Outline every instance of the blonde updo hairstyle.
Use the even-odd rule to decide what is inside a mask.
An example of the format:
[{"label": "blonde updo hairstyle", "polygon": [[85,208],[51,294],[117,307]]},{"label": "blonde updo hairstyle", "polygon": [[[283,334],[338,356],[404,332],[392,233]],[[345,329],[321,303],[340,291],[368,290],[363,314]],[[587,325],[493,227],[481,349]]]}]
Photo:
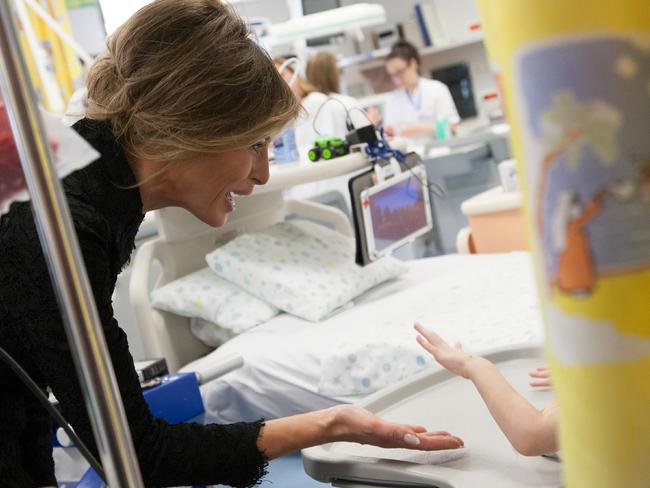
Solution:
[{"label": "blonde updo hairstyle", "polygon": [[115,31],[108,40],[108,50],[91,67],[88,77],[88,117],[109,122],[116,137],[126,151],[140,158],[156,161],[172,161],[199,152],[221,152],[249,147],[278,132],[300,113],[300,105],[268,55],[254,42],[244,21],[228,6],[217,0],[157,0],[141,9]]},{"label": "blonde updo hairstyle", "polygon": [[324,51],[317,53],[309,59],[306,69],[306,76],[308,81],[321,92],[327,94],[336,93],[340,93],[340,75],[336,57],[332,54]]}]

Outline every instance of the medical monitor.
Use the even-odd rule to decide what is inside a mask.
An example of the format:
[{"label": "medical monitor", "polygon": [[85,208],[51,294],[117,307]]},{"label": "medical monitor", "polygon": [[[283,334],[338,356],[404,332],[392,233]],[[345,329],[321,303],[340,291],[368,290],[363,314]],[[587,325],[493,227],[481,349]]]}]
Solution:
[{"label": "medical monitor", "polygon": [[445,84],[448,88],[461,119],[471,118],[477,116],[477,112],[473,89],[472,79],[468,63],[461,63],[439,68],[431,70],[431,78],[439,81]]},{"label": "medical monitor", "polygon": [[409,168],[379,184],[368,187],[360,193],[360,200],[363,216],[363,226],[365,238],[367,257],[372,261],[389,254],[401,246],[430,231],[433,227],[426,172],[423,165],[416,165]]}]

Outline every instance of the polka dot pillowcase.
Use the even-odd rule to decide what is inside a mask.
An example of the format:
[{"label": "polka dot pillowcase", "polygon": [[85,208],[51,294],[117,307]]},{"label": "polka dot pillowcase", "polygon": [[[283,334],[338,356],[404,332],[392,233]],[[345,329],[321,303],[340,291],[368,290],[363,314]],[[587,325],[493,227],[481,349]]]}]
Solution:
[{"label": "polka dot pillowcase", "polygon": [[263,231],[241,235],[207,255],[206,259],[210,267],[217,275],[239,286],[251,294],[286,312],[311,321],[319,321],[367,290],[402,273],[406,267],[402,262],[391,257],[385,257],[364,267],[355,264],[355,244],[353,239],[321,225],[303,221],[281,222]]},{"label": "polka dot pillowcase", "polygon": [[269,320],[280,312],[277,308],[251,295],[235,285],[221,278],[208,268],[204,268],[169,283],[152,291],[150,298],[153,307],[183,316],[200,318],[214,323],[237,334]]}]

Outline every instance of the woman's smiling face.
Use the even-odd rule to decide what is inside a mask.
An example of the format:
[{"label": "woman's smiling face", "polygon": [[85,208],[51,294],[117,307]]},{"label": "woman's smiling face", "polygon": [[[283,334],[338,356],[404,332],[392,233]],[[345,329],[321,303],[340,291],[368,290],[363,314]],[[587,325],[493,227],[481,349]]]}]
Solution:
[{"label": "woman's smiling face", "polygon": [[268,139],[248,148],[218,153],[197,153],[189,157],[174,162],[156,176],[147,181],[147,175],[155,173],[154,164],[136,164],[134,170],[138,180],[143,182],[140,188],[144,209],[146,211],[169,206],[178,206],[184,208],[206,224],[215,227],[219,227],[225,224],[229,215],[234,209],[233,195],[249,195],[256,185],[263,185],[269,180],[268,149]]}]

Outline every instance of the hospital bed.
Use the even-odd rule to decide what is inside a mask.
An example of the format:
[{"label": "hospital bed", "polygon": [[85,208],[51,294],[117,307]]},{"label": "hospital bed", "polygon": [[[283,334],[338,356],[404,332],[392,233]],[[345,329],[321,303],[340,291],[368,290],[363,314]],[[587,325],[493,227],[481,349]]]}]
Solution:
[{"label": "hospital bed", "polygon": [[[561,486],[561,465],[555,457],[524,457],[516,452],[499,429],[472,383],[438,367],[433,367],[398,384],[384,389],[360,402],[362,406],[388,420],[426,426],[433,430],[443,428],[464,439],[465,449],[425,453],[403,449],[393,450],[343,442],[314,447],[301,451],[306,472],[315,479],[340,487],[350,488],[390,487],[481,488],[515,488],[536,487],[555,488]],[[494,362],[510,383],[538,408],[542,408],[553,398],[550,391],[533,391],[527,384],[527,373],[543,360],[540,348],[517,347],[498,350],[485,355]]]},{"label": "hospital bed", "polygon": [[288,215],[293,214],[325,223],[342,233],[351,236],[353,232],[347,216],[340,210],[312,202],[284,198],[281,190],[300,184],[366,169],[368,165],[366,158],[358,152],[332,161],[326,164],[275,165],[271,167],[271,178],[265,186],[257,187],[251,196],[243,198],[236,197],[237,210],[230,216],[227,224],[219,228],[211,228],[180,208],[166,208],[154,212],[159,235],[141,246],[134,259],[130,286],[130,296],[146,357],[165,357],[172,372],[189,362],[211,351],[190,333],[189,321],[186,317],[160,312],[150,306],[149,291],[206,266],[205,255],[219,245],[242,233],[262,229],[284,220]]},{"label": "hospital bed", "polygon": [[207,413],[224,422],[277,417],[326,407],[342,402],[357,402],[376,390],[431,366],[432,361],[417,345],[412,325],[416,320],[433,327],[449,340],[461,339],[470,350],[481,351],[497,346],[541,343],[541,328],[531,268],[526,254],[470,256],[453,255],[412,261],[404,275],[368,291],[342,311],[318,323],[309,322],[287,314],[282,314],[236,337],[213,351],[190,333],[190,319],[154,309],[149,302],[149,291],[206,266],[205,255],[220,244],[243,232],[258,230],[295,215],[324,223],[347,235],[353,235],[348,218],[340,210],[311,202],[284,199],[282,190],[296,184],[356,172],[367,168],[367,161],[359,154],[351,154],[326,163],[271,167],[271,181],[248,197],[237,200],[237,209],[223,228],[209,228],[183,210],[173,208],[157,211],[158,236],[140,247],[134,259],[130,291],[131,299],[147,357],[165,357],[171,370],[188,369],[200,371],[214,369],[237,358],[243,358],[244,366],[202,386],[202,392]]}]

